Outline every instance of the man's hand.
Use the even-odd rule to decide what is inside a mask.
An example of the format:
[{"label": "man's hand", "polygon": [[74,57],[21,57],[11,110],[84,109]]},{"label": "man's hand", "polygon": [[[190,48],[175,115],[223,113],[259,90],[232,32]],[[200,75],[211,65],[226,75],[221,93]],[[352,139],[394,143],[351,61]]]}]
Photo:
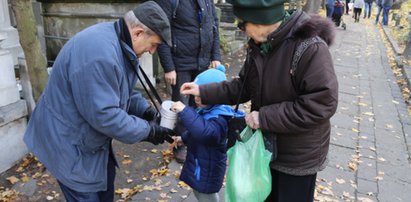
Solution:
[{"label": "man's hand", "polygon": [[178,113],[182,111],[183,111],[186,106],[180,101],[177,101],[176,103],[175,101],[171,107],[171,111]]},{"label": "man's hand", "polygon": [[251,113],[246,115],[245,119],[246,123],[250,128],[255,129],[256,129],[260,128],[259,117],[259,112],[257,111],[252,111]]},{"label": "man's hand", "polygon": [[175,70],[165,73],[165,79],[167,83],[174,86],[175,84],[176,86],[176,76],[177,78],[176,71]]},{"label": "man's hand", "polygon": [[196,83],[192,82],[188,82],[190,83],[185,83],[181,86],[180,91],[181,94],[185,95],[189,95],[200,96],[199,86]]},{"label": "man's hand", "polygon": [[222,63],[219,62],[221,61],[213,60],[210,65],[211,65],[210,68],[215,68]]},{"label": "man's hand", "polygon": [[165,141],[170,142],[168,143],[173,143],[174,140],[173,140],[172,136],[175,136],[176,134],[173,130],[154,124],[151,123],[150,130],[150,132],[146,139],[142,140],[145,141],[147,141],[152,143],[155,145],[161,144]]}]

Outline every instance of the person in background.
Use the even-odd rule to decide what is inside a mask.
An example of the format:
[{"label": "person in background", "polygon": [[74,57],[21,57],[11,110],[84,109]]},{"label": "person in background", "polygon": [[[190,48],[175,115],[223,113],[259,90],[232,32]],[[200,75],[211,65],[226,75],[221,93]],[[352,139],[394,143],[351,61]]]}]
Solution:
[{"label": "person in background", "polygon": [[327,18],[332,18],[333,12],[334,10],[335,0],[326,0],[326,14]]},{"label": "person in background", "polygon": [[354,0],[353,3],[354,3],[353,8],[354,6],[354,17],[355,21],[353,22],[359,22],[361,15],[362,10],[364,6],[364,0]]},{"label": "person in background", "polygon": [[[219,197],[218,193],[222,186],[227,165],[227,154],[226,156],[227,147],[228,119],[235,115],[234,109],[227,105],[202,105],[200,97],[195,97],[196,109],[188,107],[179,101],[174,103],[171,109],[177,113],[181,121],[188,130],[179,137],[175,137],[175,143],[187,145],[187,157],[185,161],[180,175],[180,179],[189,185],[193,190],[195,196],[199,202],[219,202]],[[194,83],[201,85],[210,83],[226,81],[224,66],[220,65],[213,69],[209,69],[201,73],[195,78]],[[238,111],[236,116],[245,116]]]},{"label": "person in background", "polygon": [[374,1],[375,0],[364,0],[365,5],[364,8],[364,18],[363,16],[364,20],[367,16],[368,13],[368,18],[370,18],[372,9],[372,5]]},{"label": "person in background", "polygon": [[379,22],[379,18],[383,9],[382,2],[384,0],[377,0],[378,12],[377,12],[375,24],[377,24]]},{"label": "person in background", "polygon": [[[192,98],[180,95],[179,90],[183,83],[192,81],[200,73],[210,67],[214,68],[219,65],[221,60],[220,49],[218,20],[213,1],[209,0],[200,1],[194,0],[155,0],[164,10],[167,15],[171,25],[172,45],[168,46],[164,44],[159,46],[158,51],[160,62],[164,70],[166,82],[171,85],[172,91],[172,101],[180,101],[187,105],[194,106],[194,102]],[[180,163],[184,162],[186,151],[186,147],[179,147],[173,151],[176,161]],[[184,129],[181,124],[177,124],[176,132],[181,133]]]},{"label": "person in background", "polygon": [[[338,98],[338,82],[335,74],[332,57],[329,50],[329,45],[333,43],[335,35],[335,26],[331,21],[320,16],[306,13],[302,11],[284,11],[284,0],[232,0],[233,11],[238,20],[238,27],[250,37],[245,63],[237,78],[219,83],[200,85],[192,82],[183,84],[180,91],[184,95],[200,96],[203,104],[222,104],[235,105],[238,99],[243,103],[251,100],[250,113],[246,115],[245,119],[248,126],[254,129],[260,128],[265,138],[266,148],[274,154],[277,153],[277,158],[272,160],[270,164],[272,180],[272,190],[266,201],[272,202],[281,201],[313,201],[317,173],[326,167],[331,128],[330,119],[337,110]],[[296,53],[296,49],[302,42],[315,41],[305,51]],[[297,69],[292,71],[293,55],[302,54],[301,60],[297,61]],[[241,94],[243,83],[245,88]]]},{"label": "person in background", "polygon": [[346,0],[346,4],[345,5],[346,9],[345,12],[347,16],[349,13],[349,8],[350,10],[349,6],[350,0]]},{"label": "person in background", "polygon": [[382,0],[383,16],[383,17],[382,21],[383,25],[387,26],[388,25],[389,17],[389,12],[393,4],[394,0]]},{"label": "person in background", "polygon": [[139,63],[139,57],[146,52],[151,54],[156,51],[157,46],[164,41],[171,45],[170,27],[167,17],[160,7],[153,1],[147,1],[126,13],[124,17],[115,22],[100,23],[85,29],[74,36],[64,45],[56,59],[47,85],[30,119],[23,139],[33,153],[45,166],[57,180],[62,191],[67,201],[87,201],[100,202],[113,201],[114,193],[115,165],[117,165],[112,146],[113,139],[129,144],[146,141],[156,144],[160,144],[167,140],[172,142],[171,136],[175,134],[172,130],[159,126],[156,122],[156,112],[139,92],[134,89],[137,79],[137,74]]}]

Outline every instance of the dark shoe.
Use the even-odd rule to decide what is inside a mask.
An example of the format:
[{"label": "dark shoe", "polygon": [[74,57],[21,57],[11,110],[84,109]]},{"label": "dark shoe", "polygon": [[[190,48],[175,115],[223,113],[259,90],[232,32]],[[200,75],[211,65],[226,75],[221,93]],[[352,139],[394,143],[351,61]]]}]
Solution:
[{"label": "dark shoe", "polygon": [[173,148],[173,152],[175,160],[179,163],[181,163],[181,164],[185,162],[186,157],[187,153],[187,149],[186,146],[179,146],[181,147]]}]

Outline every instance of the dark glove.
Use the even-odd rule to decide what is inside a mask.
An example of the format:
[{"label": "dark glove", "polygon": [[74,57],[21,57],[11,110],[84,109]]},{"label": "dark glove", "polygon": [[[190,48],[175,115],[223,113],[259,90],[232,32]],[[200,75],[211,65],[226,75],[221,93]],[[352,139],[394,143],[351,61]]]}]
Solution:
[{"label": "dark glove", "polygon": [[160,126],[156,124],[150,124],[150,132],[146,139],[143,141],[147,141],[152,143],[155,145],[161,144],[164,143],[165,140],[170,143],[171,143],[174,141],[171,136],[175,136],[176,134],[173,130]]},{"label": "dark glove", "polygon": [[158,124],[159,124],[160,119],[160,115],[157,110],[153,107],[149,107],[143,114],[143,119],[147,120],[148,121],[152,121]]}]

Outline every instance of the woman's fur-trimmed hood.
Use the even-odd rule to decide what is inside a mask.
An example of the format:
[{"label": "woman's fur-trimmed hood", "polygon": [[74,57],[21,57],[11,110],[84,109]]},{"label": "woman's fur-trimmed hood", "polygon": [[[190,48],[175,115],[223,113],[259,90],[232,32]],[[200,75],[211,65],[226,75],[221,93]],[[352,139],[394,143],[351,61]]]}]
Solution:
[{"label": "woman's fur-trimmed hood", "polygon": [[303,38],[301,39],[310,38],[316,36],[318,36],[324,40],[329,46],[333,44],[335,39],[335,26],[333,22],[329,19],[324,17],[318,16],[320,15],[302,13],[300,17],[298,18],[303,18],[302,20],[298,22],[299,26],[296,26],[296,28],[293,35],[297,38]]}]

